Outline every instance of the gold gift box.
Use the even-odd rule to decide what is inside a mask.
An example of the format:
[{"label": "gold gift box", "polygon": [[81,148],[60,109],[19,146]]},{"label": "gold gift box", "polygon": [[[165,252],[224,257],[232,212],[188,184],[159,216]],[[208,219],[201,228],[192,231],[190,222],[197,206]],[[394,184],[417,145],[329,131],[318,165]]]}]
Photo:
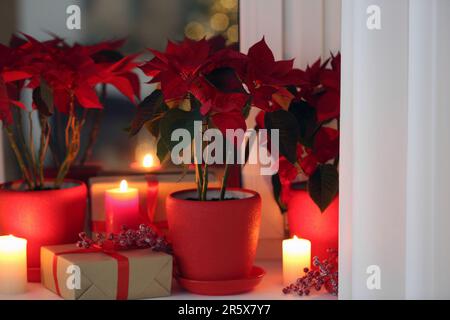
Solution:
[{"label": "gold gift box", "polygon": [[[68,245],[49,246],[41,248],[41,281],[45,287],[67,300],[114,300],[119,298],[118,290],[122,296],[125,288],[125,300],[144,299],[169,296],[171,293],[173,260],[171,255],[159,252],[154,252],[149,249],[142,249],[116,252],[111,255],[104,252],[92,252],[77,248],[74,244]],[[113,256],[119,254],[122,260],[127,261],[127,274],[121,269],[122,288],[119,287],[119,260]],[[124,278],[128,284],[123,286]]]}]

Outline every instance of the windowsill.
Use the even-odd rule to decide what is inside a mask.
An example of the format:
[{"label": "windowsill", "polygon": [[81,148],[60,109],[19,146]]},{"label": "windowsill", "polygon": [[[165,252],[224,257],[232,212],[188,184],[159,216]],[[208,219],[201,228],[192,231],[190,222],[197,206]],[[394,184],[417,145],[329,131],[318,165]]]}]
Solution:
[{"label": "windowsill", "polygon": [[[157,299],[164,300],[335,300],[337,298],[323,291],[317,293],[313,292],[311,296],[305,297],[301,297],[293,295],[284,295],[282,292],[283,287],[282,282],[282,266],[280,260],[259,260],[256,264],[266,270],[266,275],[260,285],[256,287],[253,291],[244,294],[220,297],[216,297],[204,296],[192,294],[181,289],[174,280],[173,291],[171,296]],[[19,295],[0,295],[0,300],[61,300],[58,296],[45,288],[39,284],[29,284],[29,292]]]}]

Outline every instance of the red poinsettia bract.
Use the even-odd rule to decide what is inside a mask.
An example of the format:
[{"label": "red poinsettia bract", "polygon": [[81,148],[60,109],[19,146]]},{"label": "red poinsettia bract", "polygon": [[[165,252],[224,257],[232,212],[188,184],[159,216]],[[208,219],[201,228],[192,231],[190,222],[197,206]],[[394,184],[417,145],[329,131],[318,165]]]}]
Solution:
[{"label": "red poinsettia bract", "polygon": [[303,71],[293,68],[294,60],[275,61],[274,55],[263,38],[263,39],[251,47],[248,52],[248,62],[244,74],[241,75],[252,97],[252,101],[255,106],[266,111],[273,111],[273,95],[291,85],[299,85],[303,83]]},{"label": "red poinsettia bract", "polygon": [[22,81],[29,78],[30,74],[27,72],[14,67],[17,63],[18,57],[15,53],[15,50],[0,44],[0,121],[4,121],[8,126],[13,121],[12,117],[11,106],[16,106],[24,109],[24,105],[18,100],[18,90],[14,83],[18,81]]},{"label": "red poinsettia bract", "polygon": [[[337,118],[340,113],[340,87],[341,65],[341,55],[339,54],[334,56],[322,63],[320,58],[312,66],[308,66],[304,74],[304,82],[299,86],[300,90],[299,96],[317,109],[317,120],[320,122],[328,121]],[[331,63],[331,69],[326,67]]]}]

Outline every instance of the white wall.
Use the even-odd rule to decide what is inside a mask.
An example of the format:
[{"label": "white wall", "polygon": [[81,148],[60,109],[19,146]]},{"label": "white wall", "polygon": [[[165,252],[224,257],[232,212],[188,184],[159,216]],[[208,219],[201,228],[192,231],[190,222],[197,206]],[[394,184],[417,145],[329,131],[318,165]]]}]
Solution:
[{"label": "white wall", "polygon": [[308,64],[315,62],[320,57],[327,59],[331,52],[335,53],[340,50],[341,44],[341,0],[284,0],[284,31],[283,35],[284,45],[284,58],[290,58],[295,57],[297,67],[303,68]]},{"label": "white wall", "polygon": [[[82,1],[76,0],[18,0],[18,23],[17,30],[31,35],[40,39],[44,39],[48,37],[48,32],[50,31],[70,41],[75,41],[81,39],[83,31],[67,29],[66,24],[67,15],[66,10],[69,5],[79,5],[83,11]],[[82,29],[84,26],[84,14],[82,11]]]}]

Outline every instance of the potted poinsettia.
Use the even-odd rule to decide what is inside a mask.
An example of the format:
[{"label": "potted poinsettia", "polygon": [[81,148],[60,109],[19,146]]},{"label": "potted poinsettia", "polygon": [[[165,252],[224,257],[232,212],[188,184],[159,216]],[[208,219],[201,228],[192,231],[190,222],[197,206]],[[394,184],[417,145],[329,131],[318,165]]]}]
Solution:
[{"label": "potted poinsettia", "polygon": [[340,53],[324,62],[318,61],[304,70],[301,84],[290,88],[293,98],[285,108],[272,112],[261,114],[258,122],[261,127],[280,130],[280,150],[281,154],[278,174],[274,175],[272,180],[276,199],[283,211],[287,211],[288,223],[291,235],[301,236],[312,241],[312,256],[323,258],[327,257],[327,249],[338,249],[338,195],[339,177],[338,173],[339,153],[340,80]]},{"label": "potted poinsettia", "polygon": [[[82,182],[65,178],[79,153],[81,131],[85,123],[86,110],[102,108],[95,87],[105,79],[111,77],[111,67],[107,68],[96,62],[84,46],[69,46],[58,39],[42,42],[25,35],[26,41],[17,39],[8,47],[0,44],[0,120],[16,159],[22,175],[22,180],[6,183],[0,186],[0,233],[19,236],[28,239],[28,275],[30,281],[39,281],[40,275],[40,246],[45,245],[71,243],[77,240],[79,231],[84,229],[84,225],[87,195],[86,185]],[[63,117],[65,129],[62,136],[65,146],[65,153],[54,178],[46,177],[44,167],[51,140],[55,138],[52,126],[54,117]],[[32,90],[32,105],[27,108],[20,100],[20,93],[26,90]],[[26,139],[23,127],[24,120],[28,122],[28,130]],[[36,138],[34,128],[40,128],[40,133]]]},{"label": "potted poinsettia", "polygon": [[[107,96],[107,85],[113,86],[135,105],[140,95],[140,82],[137,74],[133,72],[139,64],[135,61],[138,55],[129,55],[125,57],[119,50],[124,44],[125,40],[116,40],[114,41],[105,41],[97,44],[86,46],[75,44],[74,47],[77,47],[93,59],[98,70],[98,80],[94,81],[101,84],[100,95],[100,102],[105,105]],[[98,175],[102,169],[101,163],[92,163],[93,151],[99,135],[101,127],[104,109],[93,108],[91,109],[85,109],[83,113],[83,119],[84,125],[82,129],[83,135],[87,137],[86,142],[81,144],[78,156],[68,173],[66,177],[80,180],[86,183],[90,178]],[[45,169],[45,174],[49,177],[56,177],[60,165],[65,153],[65,146],[61,139],[52,139],[50,142],[51,158],[53,165]],[[64,133],[64,125],[59,123],[62,117],[55,117],[55,125],[53,126],[54,136],[62,136]],[[69,46],[61,39],[59,39],[62,45]],[[14,43],[18,44],[23,43],[15,39]]]},{"label": "potted poinsettia", "polygon": [[[210,42],[206,40],[196,41],[187,39],[180,43],[169,42],[165,52],[150,50],[155,57],[140,68],[152,78],[151,83],[157,83],[160,87],[141,103],[131,129],[131,134],[135,134],[144,126],[158,138],[157,153],[162,162],[170,156],[177,143],[171,140],[173,132],[181,128],[190,133],[190,137],[200,136],[214,128],[223,138],[228,129],[246,129],[245,119],[251,105],[267,111],[277,108],[277,97],[285,94],[287,86],[300,84],[301,71],[293,69],[293,61],[275,61],[273,54],[263,39],[252,47],[246,55],[228,48],[213,50]],[[193,139],[190,143],[196,175],[197,189],[173,193],[168,197],[166,206],[170,233],[181,276],[191,280],[221,280],[240,279],[246,277],[251,270],[255,256],[259,232],[261,201],[259,194],[250,190],[227,188],[229,164],[225,164],[222,186],[218,189],[208,188],[208,169],[211,164],[201,156],[209,154],[208,145]]]}]

